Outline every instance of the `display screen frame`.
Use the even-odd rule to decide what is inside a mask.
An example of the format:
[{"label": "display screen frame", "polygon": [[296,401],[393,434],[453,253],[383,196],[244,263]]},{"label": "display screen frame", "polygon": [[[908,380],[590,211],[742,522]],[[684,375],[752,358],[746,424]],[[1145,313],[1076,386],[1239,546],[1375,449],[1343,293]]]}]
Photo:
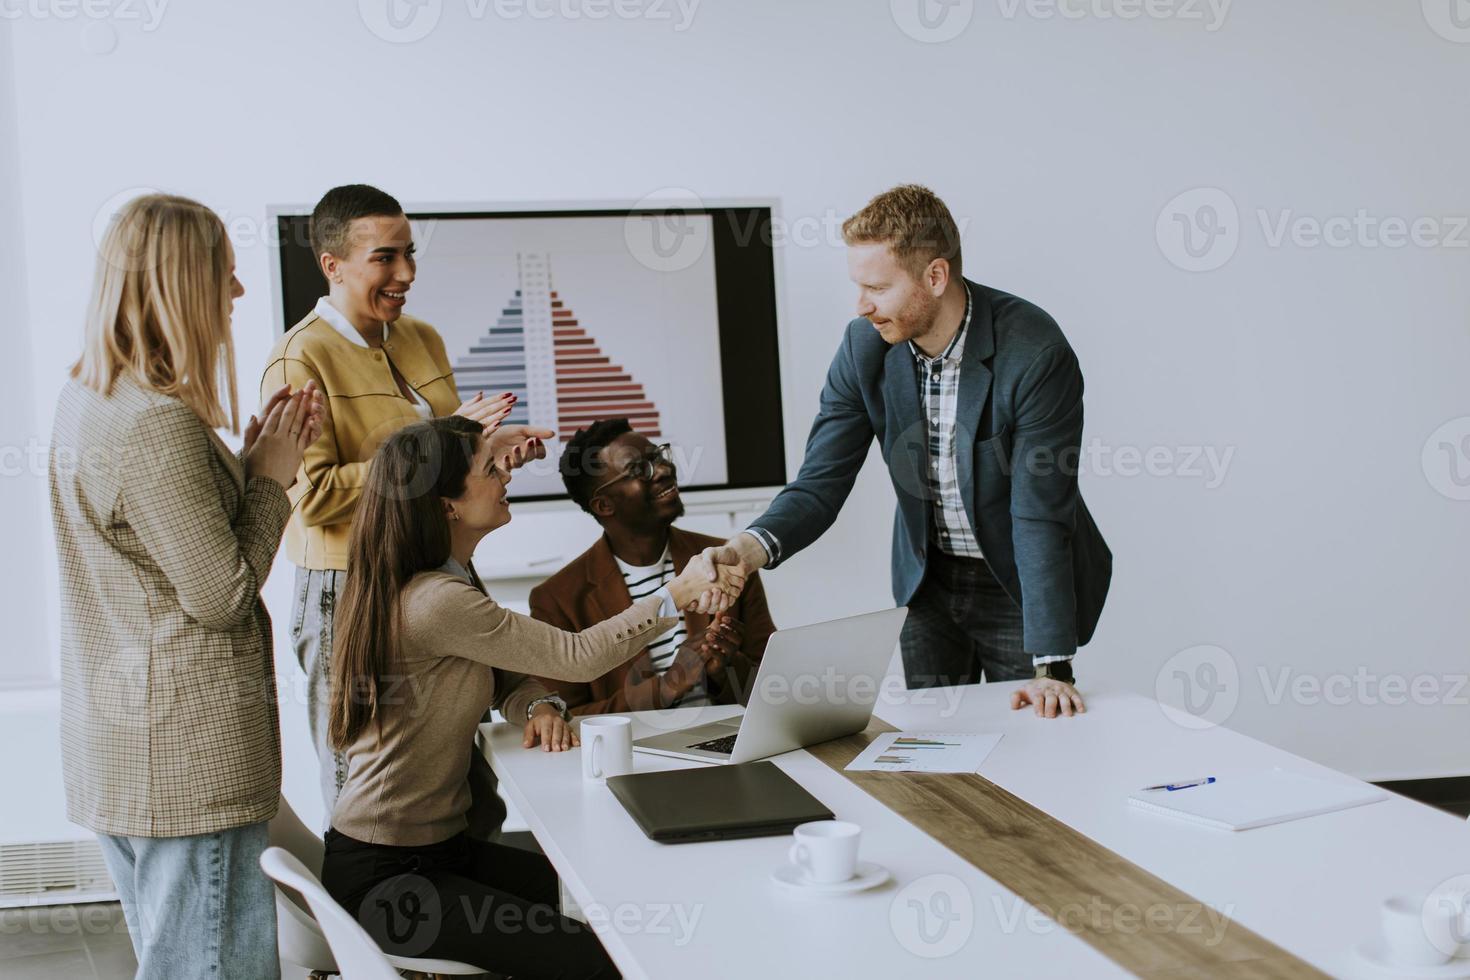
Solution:
[{"label": "display screen frame", "polygon": [[[710,247],[714,250],[728,480],[716,484],[680,483],[681,493],[690,509],[724,509],[766,501],[787,482],[784,418],[785,395],[781,367],[785,357],[782,323],[782,272],[772,229],[780,227],[780,201],[774,198],[746,198],[723,200],[661,198],[636,202],[559,202],[464,204],[404,204],[410,222],[471,220],[609,217],[627,221],[648,217],[674,222],[681,215],[702,215],[710,218]],[[274,205],[268,211],[276,254],[271,262],[275,339],[299,321],[327,290],[308,239],[309,205]],[[516,503],[561,507],[572,503],[566,493],[517,494],[512,481],[509,496]]]}]

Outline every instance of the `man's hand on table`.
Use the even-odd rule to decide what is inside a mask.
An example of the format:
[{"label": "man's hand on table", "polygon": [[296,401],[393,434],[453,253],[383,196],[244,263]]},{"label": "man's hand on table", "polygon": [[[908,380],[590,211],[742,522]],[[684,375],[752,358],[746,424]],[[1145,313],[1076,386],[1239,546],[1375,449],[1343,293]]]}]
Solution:
[{"label": "man's hand on table", "polygon": [[531,748],[540,743],[544,751],[564,751],[580,745],[580,739],[554,705],[547,703],[536,705],[524,728],[523,748]]},{"label": "man's hand on table", "polygon": [[1068,716],[1085,712],[1084,701],[1074,685],[1052,678],[1037,678],[1027,682],[1011,695],[1011,706],[1014,711],[1031,704],[1037,717],[1056,718],[1059,713]]}]

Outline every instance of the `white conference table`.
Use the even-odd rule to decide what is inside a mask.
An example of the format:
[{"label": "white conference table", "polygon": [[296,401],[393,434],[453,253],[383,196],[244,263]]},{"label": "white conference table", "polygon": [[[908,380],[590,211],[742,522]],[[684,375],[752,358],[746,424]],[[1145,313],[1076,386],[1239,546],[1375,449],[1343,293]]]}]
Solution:
[{"label": "white conference table", "polygon": [[[916,969],[927,977],[1103,977],[1128,973],[804,750],[772,760],[839,816],[864,827],[861,858],[885,865],[894,879],[873,891],[831,898],[791,894],[768,877],[786,858],[790,837],[676,845],[650,842],[605,787],[581,779],[579,752],[551,753],[521,748],[521,726],[484,725],[488,758],[513,802],[625,976],[775,977],[817,972],[834,977],[887,977]],[[1331,976],[1377,980],[1390,975],[1355,956],[1352,947],[1378,930],[1378,905],[1392,892],[1425,894],[1446,879],[1470,872],[1470,830],[1461,819],[1402,797],[1295,822],[1231,833],[1148,814],[1126,805],[1129,792],[1155,782],[1274,766],[1343,781],[1349,777],[1224,728],[1193,729],[1151,699],[1120,691],[1089,691],[1086,715],[1049,720],[1009,708],[1010,683],[886,694],[875,714],[898,729],[1005,734],[978,772],[989,780]],[[733,713],[734,707],[634,713],[635,737]],[[700,765],[634,753],[638,772]]]}]

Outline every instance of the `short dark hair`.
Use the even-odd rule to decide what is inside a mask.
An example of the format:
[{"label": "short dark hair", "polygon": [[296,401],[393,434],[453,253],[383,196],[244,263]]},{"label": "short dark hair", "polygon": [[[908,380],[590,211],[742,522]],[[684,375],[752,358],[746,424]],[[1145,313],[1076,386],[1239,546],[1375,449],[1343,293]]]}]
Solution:
[{"label": "short dark hair", "polygon": [[559,463],[559,469],[569,495],[585,511],[591,514],[590,503],[593,489],[608,478],[600,457],[601,452],[614,440],[633,430],[627,418],[614,418],[596,421],[586,428],[578,430],[569,441]]},{"label": "short dark hair", "polygon": [[358,218],[381,216],[396,216],[404,213],[400,203],[390,195],[372,186],[363,184],[337,186],[326,192],[314,208],[310,220],[310,240],[314,255],[318,259],[324,253],[345,257],[349,249],[348,231],[352,222]]}]

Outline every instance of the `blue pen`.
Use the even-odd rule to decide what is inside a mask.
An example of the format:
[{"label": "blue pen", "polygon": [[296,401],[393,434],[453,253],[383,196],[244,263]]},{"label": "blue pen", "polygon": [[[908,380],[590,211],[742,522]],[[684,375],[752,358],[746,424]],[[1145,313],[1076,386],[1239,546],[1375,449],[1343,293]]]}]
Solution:
[{"label": "blue pen", "polygon": [[1212,784],[1216,782],[1216,777],[1210,776],[1188,781],[1173,783],[1161,784],[1153,786],[1145,787],[1143,791],[1156,791],[1160,790],[1171,791],[1181,790],[1198,786]]}]

